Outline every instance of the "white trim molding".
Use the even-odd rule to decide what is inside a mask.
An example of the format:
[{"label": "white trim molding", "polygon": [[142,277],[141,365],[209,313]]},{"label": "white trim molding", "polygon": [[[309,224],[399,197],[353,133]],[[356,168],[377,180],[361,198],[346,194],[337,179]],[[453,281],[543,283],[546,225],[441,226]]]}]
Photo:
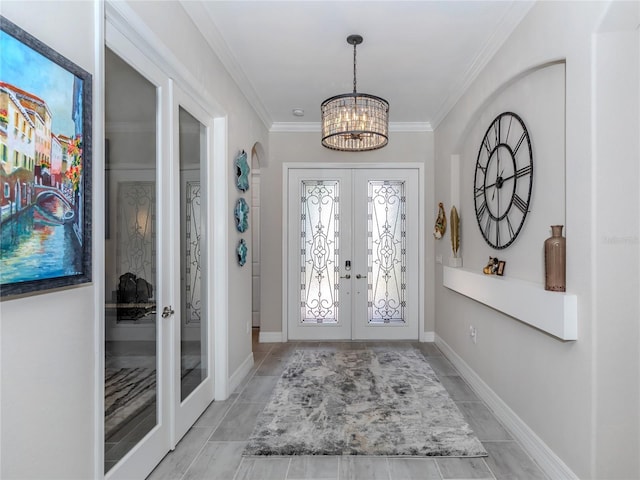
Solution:
[{"label": "white trim molding", "polygon": [[282,332],[268,332],[260,331],[259,336],[259,343],[281,343],[286,341]]},{"label": "white trim molding", "polygon": [[488,407],[520,444],[530,457],[536,462],[549,478],[554,479],[579,480],[579,478],[546,444],[481,378],[439,335],[435,334],[435,343],[445,356],[454,366],[477,395],[486,403]]},{"label": "white trim molding", "polygon": [[435,342],[435,332],[433,331],[424,331],[422,337],[420,341],[423,342]]},{"label": "white trim molding", "polygon": [[253,353],[251,352],[229,378],[228,381],[229,388],[229,392],[234,392],[251,370],[254,364],[254,360]]}]

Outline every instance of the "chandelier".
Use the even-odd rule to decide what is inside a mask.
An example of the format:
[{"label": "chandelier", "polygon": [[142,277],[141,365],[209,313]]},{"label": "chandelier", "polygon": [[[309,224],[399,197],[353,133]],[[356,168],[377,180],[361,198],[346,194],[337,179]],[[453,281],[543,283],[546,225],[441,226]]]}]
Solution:
[{"label": "chandelier", "polygon": [[387,101],[377,96],[356,92],[356,46],[362,43],[363,37],[359,35],[351,35],[346,38],[348,43],[353,46],[353,93],[341,94],[326,99],[321,105],[321,121],[322,145],[328,148],[341,151],[365,151],[378,149],[384,147],[388,142],[388,119],[389,105]]}]

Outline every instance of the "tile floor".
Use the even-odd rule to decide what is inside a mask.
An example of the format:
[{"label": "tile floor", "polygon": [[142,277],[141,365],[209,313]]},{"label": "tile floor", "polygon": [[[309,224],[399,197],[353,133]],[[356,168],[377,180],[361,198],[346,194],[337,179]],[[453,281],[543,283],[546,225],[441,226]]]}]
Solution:
[{"label": "tile floor", "polygon": [[405,458],[334,456],[259,457],[245,458],[241,455],[246,442],[253,430],[257,416],[264,407],[287,361],[288,355],[296,348],[366,348],[373,343],[357,342],[258,344],[254,337],[254,367],[227,401],[212,403],[173,451],[168,454],[147,479],[154,480],[296,480],[300,479],[347,480],[479,479],[537,480],[547,478],[458,374],[453,366],[432,343],[402,342],[388,343],[384,345],[405,348],[410,345],[420,349],[462,412],[489,454],[487,458]]}]

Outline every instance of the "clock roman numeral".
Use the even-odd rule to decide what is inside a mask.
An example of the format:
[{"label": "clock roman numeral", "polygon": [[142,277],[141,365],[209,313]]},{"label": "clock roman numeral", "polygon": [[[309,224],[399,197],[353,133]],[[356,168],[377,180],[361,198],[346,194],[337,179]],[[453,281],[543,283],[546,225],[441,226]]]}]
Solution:
[{"label": "clock roman numeral", "polygon": [[494,124],[495,145],[499,145],[501,142],[500,143],[501,133],[501,120],[499,117]]},{"label": "clock roman numeral", "polygon": [[501,243],[500,238],[500,222],[496,222],[496,240],[495,245],[496,247],[500,247]]},{"label": "clock roman numeral", "polygon": [[513,202],[516,206],[522,213],[526,215],[527,211],[527,204],[519,195],[515,194],[513,200]]},{"label": "clock roman numeral", "polygon": [[523,132],[518,142],[513,151],[513,155],[514,157],[516,156],[519,149],[526,136],[526,132]]},{"label": "clock roman numeral", "polygon": [[512,238],[515,236],[515,232],[512,225],[511,224],[509,217],[506,217],[507,224],[509,232],[509,237]]},{"label": "clock roman numeral", "polygon": [[516,178],[519,178],[532,173],[532,166],[530,165],[528,165],[516,171]]},{"label": "clock roman numeral", "polygon": [[482,204],[478,207],[476,211],[478,221],[479,223],[482,218],[486,210],[487,206],[486,200],[484,200]]},{"label": "clock roman numeral", "polygon": [[[487,152],[488,157],[490,158],[491,154],[491,146],[488,137],[485,137],[483,141],[483,144]],[[486,171],[485,169],[484,171]]]},{"label": "clock roman numeral", "polygon": [[474,195],[476,199],[477,198],[484,194],[484,186],[479,186],[481,187],[475,187],[474,191]]},{"label": "clock roman numeral", "polygon": [[485,238],[487,238],[487,240],[490,236],[492,221],[492,220],[491,216],[488,216],[485,225],[485,230],[484,228]]},{"label": "clock roman numeral", "polygon": [[513,120],[513,118],[515,117],[511,116],[509,118],[509,123],[505,140],[505,143],[508,143],[509,136],[511,127]]}]

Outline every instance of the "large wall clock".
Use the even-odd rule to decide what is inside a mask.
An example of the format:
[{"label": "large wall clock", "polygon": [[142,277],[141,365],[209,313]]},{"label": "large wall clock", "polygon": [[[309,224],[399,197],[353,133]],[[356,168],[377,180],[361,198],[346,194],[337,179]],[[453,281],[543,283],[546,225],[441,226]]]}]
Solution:
[{"label": "large wall clock", "polygon": [[495,249],[504,249],[513,243],[523,227],[530,205],[533,177],[533,158],[530,138],[524,122],[519,116],[511,112],[504,112],[497,116],[488,128],[479,148],[475,170],[474,189],[475,212],[479,228],[486,242]]}]

